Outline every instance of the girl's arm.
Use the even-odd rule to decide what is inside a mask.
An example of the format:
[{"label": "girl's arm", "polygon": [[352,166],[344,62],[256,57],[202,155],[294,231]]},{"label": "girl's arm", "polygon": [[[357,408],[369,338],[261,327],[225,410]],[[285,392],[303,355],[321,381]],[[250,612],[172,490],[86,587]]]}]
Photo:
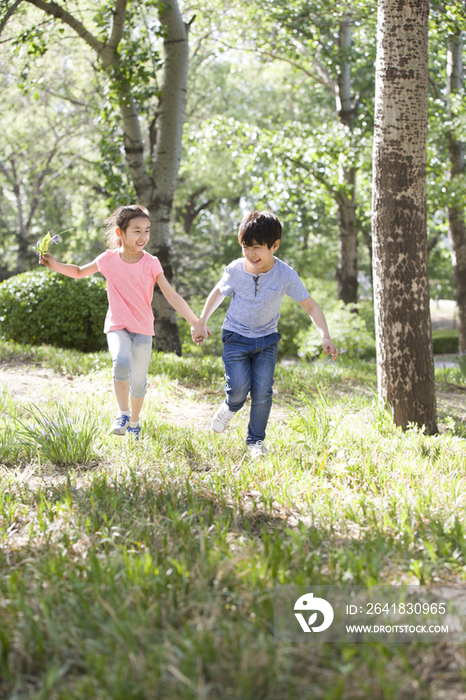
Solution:
[{"label": "girl's arm", "polygon": [[194,326],[191,333],[194,341],[198,343],[200,339],[206,339],[209,333],[206,324],[210,317],[225,298],[223,294],[219,290],[217,284],[209,295],[207,299],[198,322]]},{"label": "girl's arm", "polygon": [[329,331],[325,317],[322,310],[318,304],[310,296],[302,302],[299,302],[302,307],[312,320],[320,335],[322,340],[322,347],[326,355],[331,355],[333,361],[338,357],[339,352],[335,345],[331,340]]},{"label": "girl's arm", "polygon": [[39,263],[44,265],[50,269],[72,278],[79,279],[89,276],[99,271],[95,260],[83,266],[77,266],[79,265],[60,263],[48,253],[42,254],[39,259]]},{"label": "girl's arm", "polygon": [[192,326],[198,321],[197,317],[183,298],[177,293],[166,279],[165,274],[161,273],[157,276],[156,282],[170,305]]}]

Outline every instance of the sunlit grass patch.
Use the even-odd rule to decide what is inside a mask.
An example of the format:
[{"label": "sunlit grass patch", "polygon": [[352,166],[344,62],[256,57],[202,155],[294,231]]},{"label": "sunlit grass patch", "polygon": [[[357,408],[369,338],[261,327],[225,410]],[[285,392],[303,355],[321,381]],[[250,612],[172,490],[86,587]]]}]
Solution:
[{"label": "sunlit grass patch", "polygon": [[[42,449],[34,438],[18,469],[0,466],[0,695],[81,700],[92,698],[146,698],[215,700],[232,697],[238,700],[347,697],[362,698],[398,698],[395,690],[425,658],[414,646],[406,649],[336,645],[309,654],[308,648],[278,646],[273,639],[273,586],[277,584],[347,584],[460,582],[466,580],[466,512],[465,441],[448,425],[435,437],[413,427],[404,432],[394,426],[390,412],[382,409],[373,394],[373,363],[334,366],[330,363],[279,368],[278,401],[267,431],[268,458],[251,462],[245,444],[249,407],[245,407],[223,434],[213,434],[204,418],[200,427],[183,408],[183,398],[192,410],[196,386],[202,391],[204,417],[214,411],[223,386],[223,366],[217,357],[197,369],[191,358],[154,357],[149,394],[142,413],[141,442],[106,434],[115,409],[108,368],[93,374],[71,401],[64,382],[62,402],[65,424],[85,413],[98,422],[96,434],[99,463],[90,462],[87,469],[39,469]],[[15,416],[42,436],[43,418],[56,430],[57,395],[45,399],[35,421],[24,404],[13,403]],[[0,405],[6,428],[14,425],[7,397]],[[159,397],[175,403],[176,411],[165,411]],[[299,430],[289,427],[294,415]]]},{"label": "sunlit grass patch", "polygon": [[110,365],[108,353],[106,351],[90,353],[85,353],[75,350],[58,348],[44,345],[38,346],[18,344],[0,339],[0,362],[29,363],[34,365],[48,367],[60,374],[68,374],[77,376],[83,374],[89,374],[102,369]]},{"label": "sunlit grass patch", "polygon": [[435,378],[437,382],[444,383],[448,385],[453,384],[458,384],[464,386],[466,385],[466,373],[464,369],[464,362],[462,359],[462,364],[457,367],[435,367]]},{"label": "sunlit grass patch", "polygon": [[179,357],[174,354],[170,354],[153,352],[149,370],[149,374],[160,375],[189,384],[194,384],[200,387],[211,386],[215,382],[221,383],[224,375],[224,368],[221,358],[211,356],[205,357]]},{"label": "sunlit grass patch", "polygon": [[10,467],[23,465],[33,456],[34,450],[29,446],[22,443],[19,437],[14,423],[5,423],[0,429],[0,465],[4,465]]},{"label": "sunlit grass patch", "polygon": [[35,406],[27,407],[25,420],[15,417],[15,421],[19,444],[26,446],[29,450],[38,452],[43,460],[47,460],[56,465],[64,466],[85,464],[96,459],[98,450],[102,442],[98,425],[96,418],[89,413],[82,411],[79,415],[72,416],[67,408],[61,405],[53,412],[47,412]]},{"label": "sunlit grass patch", "polygon": [[356,383],[374,387],[376,383],[376,364],[368,360],[354,360],[348,361],[343,354],[335,363],[329,359],[322,359],[312,362],[299,361],[285,364],[278,364],[275,375],[276,383],[280,391],[301,392],[314,388],[318,385],[329,385],[339,389],[344,389]]},{"label": "sunlit grass patch", "polygon": [[308,451],[314,453],[317,460],[323,458],[319,468],[322,469],[328,452],[334,447],[332,442],[342,417],[332,419],[327,400],[323,389],[319,387],[313,395],[307,394],[298,396],[298,407],[294,410],[293,417],[289,420],[290,434],[296,445],[301,445]]}]

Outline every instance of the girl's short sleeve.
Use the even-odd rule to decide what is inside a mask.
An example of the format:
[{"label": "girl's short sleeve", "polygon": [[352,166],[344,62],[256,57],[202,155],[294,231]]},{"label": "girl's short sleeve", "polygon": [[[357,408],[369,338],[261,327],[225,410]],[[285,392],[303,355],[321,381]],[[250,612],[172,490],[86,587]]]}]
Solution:
[{"label": "girl's short sleeve", "polygon": [[106,264],[108,256],[109,251],[105,251],[99,255],[95,260],[99,272],[105,277],[107,277],[105,273],[107,268]]},{"label": "girl's short sleeve", "polygon": [[159,274],[163,273],[163,269],[161,264],[159,260],[156,256],[152,256],[151,270],[154,281],[155,282]]}]

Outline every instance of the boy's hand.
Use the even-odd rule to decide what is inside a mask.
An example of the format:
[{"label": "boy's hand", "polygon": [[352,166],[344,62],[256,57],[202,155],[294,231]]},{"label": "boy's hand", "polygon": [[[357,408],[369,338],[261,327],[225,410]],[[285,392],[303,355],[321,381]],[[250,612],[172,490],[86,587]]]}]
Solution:
[{"label": "boy's hand", "polygon": [[337,348],[333,342],[326,338],[325,337],[322,341],[322,347],[326,355],[331,355],[332,359],[332,361],[335,361],[339,353],[339,352]]},{"label": "boy's hand", "polygon": [[195,326],[191,327],[191,333],[192,339],[198,346],[201,345],[208,336],[211,336],[211,333],[207,327],[205,328],[205,332],[203,331],[195,331]]},{"label": "boy's hand", "polygon": [[193,340],[197,345],[201,345],[207,337],[211,334],[207,327],[205,322],[198,320],[198,322],[191,327],[191,335]]}]

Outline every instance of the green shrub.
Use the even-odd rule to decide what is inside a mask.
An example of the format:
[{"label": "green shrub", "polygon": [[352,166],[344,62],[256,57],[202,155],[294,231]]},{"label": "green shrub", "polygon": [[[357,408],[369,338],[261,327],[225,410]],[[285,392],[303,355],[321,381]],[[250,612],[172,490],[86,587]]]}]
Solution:
[{"label": "green shrub", "polygon": [[108,303],[104,280],[93,277],[76,280],[43,269],[20,274],[0,284],[0,332],[4,339],[31,345],[48,344],[64,348],[72,348],[86,352],[96,351],[106,347],[103,325]]},{"label": "green shrub", "polygon": [[459,339],[458,330],[437,330],[439,331],[432,331],[433,347],[434,354],[458,353],[459,343]]}]

